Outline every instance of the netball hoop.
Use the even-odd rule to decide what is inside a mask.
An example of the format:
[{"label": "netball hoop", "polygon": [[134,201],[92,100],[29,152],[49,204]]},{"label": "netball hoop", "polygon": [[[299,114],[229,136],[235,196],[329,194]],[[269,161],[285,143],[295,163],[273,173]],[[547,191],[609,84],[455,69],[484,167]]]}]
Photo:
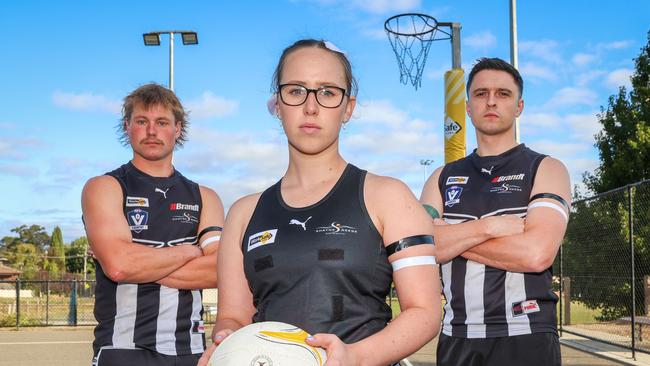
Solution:
[{"label": "netball hoop", "polygon": [[429,50],[433,41],[446,40],[451,39],[452,35],[439,27],[442,25],[449,25],[438,23],[436,19],[425,14],[415,13],[406,13],[393,16],[386,20],[384,26],[385,30],[397,59],[400,71],[400,82],[405,85],[409,83],[416,89],[421,86],[421,81]]},{"label": "netball hoop", "polygon": [[461,23],[440,22],[428,15],[416,13],[406,13],[390,17],[385,22],[384,27],[398,62],[400,73],[400,82],[405,85],[410,82],[416,90],[420,87],[424,69],[430,47],[433,41],[446,40],[451,40],[452,52],[452,69],[447,71],[444,76],[445,98],[444,134],[445,158],[445,163],[449,163],[465,156],[466,151],[465,132],[465,116],[466,112],[464,71],[461,66],[460,37]]}]

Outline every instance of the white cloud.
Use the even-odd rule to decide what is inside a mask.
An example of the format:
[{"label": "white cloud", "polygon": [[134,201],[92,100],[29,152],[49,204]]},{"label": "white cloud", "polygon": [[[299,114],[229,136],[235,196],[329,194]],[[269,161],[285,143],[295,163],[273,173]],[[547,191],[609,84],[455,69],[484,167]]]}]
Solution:
[{"label": "white cloud", "polygon": [[418,8],[422,2],[419,0],[353,0],[354,6],[368,12],[376,14],[383,14],[391,12],[402,12],[412,10]]},{"label": "white cloud", "polygon": [[584,66],[590,63],[594,60],[595,60],[596,56],[592,54],[580,53],[578,53],[573,56],[572,61],[575,65],[580,66]]},{"label": "white cloud", "polygon": [[388,100],[375,100],[358,104],[355,112],[354,121],[375,124],[384,124],[395,128],[404,124],[408,118],[407,113],[397,108]]},{"label": "white cloud", "polygon": [[625,40],[621,41],[615,41],[607,43],[600,43],[596,46],[598,50],[599,49],[609,50],[616,49],[621,49],[629,47],[633,44],[633,42],[629,40]]},{"label": "white cloud", "polygon": [[597,103],[597,94],[589,89],[574,87],[565,87],[556,92],[546,104],[544,108],[551,108],[563,106],[580,105],[592,105]]},{"label": "white cloud", "polygon": [[114,100],[101,95],[96,95],[90,92],[84,93],[70,93],[66,92],[56,91],[52,94],[52,99],[55,105],[59,107],[71,110],[86,111],[96,111],[113,113],[118,114],[121,110],[121,102],[118,100]]},{"label": "white cloud", "polygon": [[555,127],[559,125],[560,119],[558,115],[549,113],[525,113],[522,117],[520,123],[528,127],[539,127],[544,128]]},{"label": "white cloud", "polygon": [[569,126],[573,129],[574,133],[573,137],[578,140],[588,142],[593,144],[594,140],[594,135],[600,131],[602,127],[598,121],[597,112],[593,112],[584,114],[569,114],[563,119],[568,122]]},{"label": "white cloud", "polygon": [[237,112],[239,105],[238,101],[231,100],[215,95],[209,91],[205,91],[198,100],[191,100],[186,103],[187,110],[191,112],[190,117],[194,119],[203,119],[215,117],[220,118],[234,114]]},{"label": "white cloud", "polygon": [[540,41],[525,41],[519,42],[519,50],[523,53],[525,53],[535,57],[555,64],[559,64],[563,62],[563,60],[560,54],[557,49],[558,43],[553,40],[542,40]]},{"label": "white cloud", "polygon": [[591,82],[591,81],[601,77],[606,74],[606,72],[602,70],[590,70],[583,73],[578,74],[576,77],[576,84],[579,86],[584,86]]},{"label": "white cloud", "polygon": [[527,145],[530,145],[533,150],[545,153],[557,158],[563,161],[574,157],[590,148],[590,145],[585,143],[564,143],[553,140],[539,140],[531,142],[527,142]]},{"label": "white cloud", "polygon": [[44,146],[45,142],[39,139],[30,137],[28,138],[0,137],[0,159],[4,158],[7,159],[26,159],[29,155],[29,151],[33,152],[33,149]]},{"label": "white cloud", "polygon": [[532,62],[527,62],[520,65],[520,70],[521,74],[528,78],[533,78],[540,79],[548,81],[553,81],[557,79],[557,71],[547,67],[542,66]]},{"label": "white cloud", "polygon": [[604,82],[609,88],[617,89],[621,86],[625,86],[629,92],[631,89],[631,82],[630,78],[635,70],[624,68],[618,69],[613,71],[608,74]]},{"label": "white cloud", "polygon": [[0,170],[2,173],[2,175],[10,175],[25,178],[38,176],[38,170],[32,166],[25,164],[21,164],[12,163],[8,164],[0,164]]},{"label": "white cloud", "polygon": [[473,34],[466,37],[462,38],[462,42],[467,46],[474,48],[485,49],[490,48],[496,45],[497,40],[495,36],[489,31],[484,31],[482,32]]}]

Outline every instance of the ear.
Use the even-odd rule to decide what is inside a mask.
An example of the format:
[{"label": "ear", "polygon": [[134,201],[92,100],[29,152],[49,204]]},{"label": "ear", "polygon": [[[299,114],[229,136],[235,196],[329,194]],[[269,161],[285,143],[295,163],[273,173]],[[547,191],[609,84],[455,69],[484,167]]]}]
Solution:
[{"label": "ear", "polygon": [[356,106],[356,97],[354,96],[350,96],[346,105],[345,110],[344,121],[349,121],[353,114],[354,110]]},{"label": "ear", "polygon": [[524,100],[520,98],[518,102],[516,114],[516,117],[519,117],[523,111],[524,107]]},{"label": "ear", "polygon": [[179,138],[181,134],[182,128],[181,122],[178,122],[178,120],[175,124],[175,138],[177,139]]},{"label": "ear", "polygon": [[467,114],[470,118],[471,120],[472,116],[470,108],[469,100],[467,100],[466,103],[466,112]]}]

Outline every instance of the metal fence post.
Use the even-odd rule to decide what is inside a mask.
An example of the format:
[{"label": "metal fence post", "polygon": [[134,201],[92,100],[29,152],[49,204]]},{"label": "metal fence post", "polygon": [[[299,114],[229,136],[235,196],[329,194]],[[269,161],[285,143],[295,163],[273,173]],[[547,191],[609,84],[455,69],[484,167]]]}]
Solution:
[{"label": "metal fence post", "polygon": [[49,325],[49,303],[50,287],[50,283],[49,279],[47,280],[46,281],[46,325]]},{"label": "metal fence post", "polygon": [[559,308],[559,323],[560,323],[559,327],[560,337],[564,336],[563,335],[563,298],[564,294],[563,277],[563,247],[564,246],[560,245],[559,252],[559,260],[560,280],[559,287],[560,285]]},{"label": "metal fence post", "polygon": [[15,286],[16,290],[16,329],[19,329],[20,325],[20,285],[21,281],[19,277],[18,279],[17,277]]},{"label": "metal fence post", "polygon": [[634,234],[633,225],[633,216],[632,193],[632,187],[630,184],[627,188],[628,194],[628,216],[629,236],[629,240],[631,260],[631,282],[632,300],[631,323],[632,345],[632,358],[636,360],[635,356],[636,336],[635,338],[636,319],[635,315],[636,311],[636,302],[635,273],[635,252],[633,234]]}]

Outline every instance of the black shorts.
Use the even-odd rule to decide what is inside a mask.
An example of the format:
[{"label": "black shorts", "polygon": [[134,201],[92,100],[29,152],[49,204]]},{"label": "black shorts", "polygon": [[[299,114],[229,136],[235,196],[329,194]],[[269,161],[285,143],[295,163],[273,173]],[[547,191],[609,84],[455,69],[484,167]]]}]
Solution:
[{"label": "black shorts", "polygon": [[102,348],[93,359],[92,366],[196,366],[202,354],[196,354],[180,356],[173,356],[165,355],[152,351],[144,349],[122,349]]},{"label": "black shorts", "polygon": [[451,337],[440,333],[437,351],[437,366],[500,366],[504,365],[513,366],[523,365],[528,366],[561,366],[561,360],[559,339],[556,333],[536,333],[524,335],[506,337],[484,338],[471,338]]}]

